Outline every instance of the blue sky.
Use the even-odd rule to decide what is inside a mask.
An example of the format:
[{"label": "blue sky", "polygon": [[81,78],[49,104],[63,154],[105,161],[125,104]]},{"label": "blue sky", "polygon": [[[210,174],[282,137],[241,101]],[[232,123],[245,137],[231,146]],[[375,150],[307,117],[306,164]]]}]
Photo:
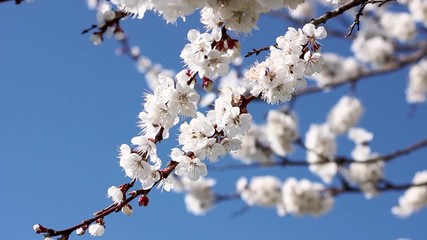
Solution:
[{"label": "blue sky", "polygon": [[[32,227],[36,222],[55,229],[67,228],[90,217],[92,213],[110,204],[111,200],[106,198],[106,190],[112,185],[119,185],[127,181],[118,165],[117,150],[121,143],[128,143],[139,131],[136,126],[137,116],[141,109],[142,95],[147,89],[143,75],[139,74],[129,58],[115,56],[114,49],[119,45],[112,39],[107,39],[101,46],[93,47],[88,35],[80,35],[81,31],[95,22],[95,13],[87,9],[85,1],[65,1],[42,0],[16,6],[12,3],[0,4],[1,55],[0,60],[0,146],[3,164],[0,175],[3,188],[0,209],[0,230],[3,239],[43,239],[33,233]],[[150,205],[145,208],[134,207],[134,214],[131,218],[118,213],[107,218],[104,240],[123,239],[232,239],[390,239],[407,238],[415,240],[427,238],[427,209],[401,220],[390,213],[390,208],[395,205],[401,192],[382,194],[369,201],[359,194],[339,196],[331,212],[319,218],[286,216],[278,217],[274,209],[253,208],[237,219],[230,216],[245,205],[238,200],[221,203],[203,217],[194,216],[186,212],[182,194],[154,191],[150,196]],[[427,136],[427,104],[418,105],[413,117],[407,117],[411,107],[405,102],[406,70],[361,82],[357,87],[357,96],[364,102],[365,114],[359,125],[375,133],[372,149],[380,153],[386,153],[419,141]],[[179,70],[183,67],[178,55],[186,42],[186,34],[197,20],[197,16],[190,17],[185,24],[181,20],[176,26],[168,24],[153,14],[148,14],[144,20],[126,20],[122,27],[130,36],[130,41],[140,47],[143,54],[171,69]],[[323,123],[328,111],[348,89],[346,85],[330,93],[309,95],[298,100],[295,109],[299,117],[301,134],[305,134],[310,123]],[[321,181],[305,169],[278,168],[209,173],[217,179],[216,192],[229,193],[233,191],[235,182],[240,176],[274,175],[283,180],[290,176]],[[386,177],[398,183],[409,182],[416,171],[427,169],[427,148],[395,160],[386,167]],[[243,54],[253,48],[262,47],[274,42],[276,36],[285,33],[288,23],[267,17],[259,22],[260,29],[247,36],[240,36]],[[348,43],[339,43],[335,40],[323,41],[323,51],[348,52]],[[268,111],[257,102],[250,107],[259,122]],[[339,153],[346,154],[353,146],[344,136],[339,141]],[[165,157],[176,143],[171,140],[160,143],[158,147]],[[245,60],[245,64],[264,59],[263,55]],[[303,151],[297,151],[294,156],[298,160],[304,157]],[[237,162],[228,158],[222,160],[224,164]],[[73,234],[72,239],[88,239],[90,236],[78,237]]]}]

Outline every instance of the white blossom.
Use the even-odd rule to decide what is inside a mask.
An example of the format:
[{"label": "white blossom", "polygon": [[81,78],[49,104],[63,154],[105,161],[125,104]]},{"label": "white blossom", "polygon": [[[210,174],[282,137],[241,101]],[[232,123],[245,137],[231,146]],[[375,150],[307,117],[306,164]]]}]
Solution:
[{"label": "white blossom", "polygon": [[98,237],[102,236],[104,234],[105,230],[105,226],[99,223],[97,223],[89,225],[88,230],[91,236]]},{"label": "white blossom", "polygon": [[285,156],[293,150],[292,144],[299,136],[296,116],[292,113],[286,112],[282,112],[275,110],[270,110],[267,115],[266,134],[268,140],[273,151],[280,156]]},{"label": "white blossom", "polygon": [[95,34],[91,34],[90,39],[94,45],[100,45],[103,41],[103,39],[101,35],[97,33],[93,33]]},{"label": "white blossom", "polygon": [[123,143],[120,147],[120,166],[124,169],[127,176],[131,178],[136,178],[145,179],[150,174],[149,169],[150,171],[151,167],[139,154],[131,152],[131,150],[129,146]]},{"label": "white blossom", "polygon": [[267,147],[262,145],[262,144],[267,142],[266,138],[263,134],[266,132],[262,128],[257,126],[253,124],[249,130],[241,139],[242,143],[240,149],[234,153],[232,153],[232,156],[240,160],[245,164],[249,164],[253,162],[257,162],[263,165],[267,165],[273,163],[272,153]]},{"label": "white blossom", "polygon": [[[313,73],[321,71],[323,63],[323,56],[319,53],[320,45],[316,40],[326,37],[326,30],[322,27],[317,28],[312,24],[307,24],[301,29],[288,28],[286,35],[276,38],[277,47],[270,47],[271,54],[265,61],[257,63],[247,71],[244,78],[252,88],[249,92],[254,96],[259,96],[270,104],[280,103],[291,99],[293,93],[302,88],[305,87],[306,83],[303,77],[312,75]],[[303,60],[299,57],[303,55]]]},{"label": "white blossom", "polygon": [[144,136],[136,136],[138,137],[133,137],[131,140],[132,144],[137,145],[137,151],[143,154],[149,154],[146,156],[149,156],[151,162],[152,162],[158,166],[161,166],[161,160],[158,158],[156,145],[153,141],[153,139],[149,139],[148,137]]},{"label": "white blossom", "polygon": [[160,189],[167,191],[165,192],[170,192],[175,186],[175,178],[172,173],[166,178],[162,178],[159,184],[158,183],[158,188],[162,188]]},{"label": "white blossom", "polygon": [[291,10],[289,13],[291,17],[298,19],[305,20],[309,19],[314,18],[315,10],[315,5],[310,2],[306,1],[305,0],[302,4],[298,5],[296,9]]},{"label": "white blossom", "polygon": [[187,210],[192,213],[196,215],[203,215],[209,210],[213,207],[215,199],[214,193],[212,192],[212,188],[215,184],[215,181],[212,179],[200,179],[197,181],[189,183],[191,184],[186,184],[187,192],[185,196],[185,202]]},{"label": "white blossom", "polygon": [[243,201],[244,201],[251,206],[256,205],[264,207],[273,207],[277,205],[281,200],[281,181],[275,177],[271,176],[259,176],[257,177],[252,177],[249,183],[248,183],[247,179],[243,177],[238,180],[236,184],[237,191],[240,195]]},{"label": "white blossom", "polygon": [[208,78],[215,78],[219,76],[223,76],[227,74],[229,70],[229,64],[231,61],[230,57],[226,54],[224,54],[221,52],[217,50],[213,49],[214,50],[209,51],[207,55],[205,56],[207,57],[202,63],[202,64],[199,69],[195,69],[198,71],[200,76],[204,76]]},{"label": "white blossom", "polygon": [[115,186],[111,186],[108,190],[107,193],[108,197],[110,197],[114,203],[118,203],[122,201],[124,196],[123,197],[123,193],[119,188]]},{"label": "white blossom", "polygon": [[306,179],[303,179],[299,181],[294,178],[288,178],[284,183],[282,187],[282,199],[285,210],[288,213],[296,215],[309,215],[318,216],[323,214],[329,211],[332,207],[334,203],[334,199],[330,194],[325,191],[325,187],[319,183],[313,183]]},{"label": "white blossom", "polygon": [[304,55],[305,65],[304,74],[309,76],[315,73],[318,73],[322,71],[324,62],[323,57],[321,54],[308,51]]},{"label": "white blossom", "polygon": [[80,226],[77,230],[76,228],[76,234],[79,235],[83,235],[85,232],[86,231],[85,228],[81,227]]},{"label": "white blossom", "polygon": [[179,143],[183,146],[182,149],[186,152],[193,152],[197,158],[203,160],[207,157],[212,161],[216,161],[217,157],[225,154],[225,149],[218,143],[216,138],[214,137],[215,129],[212,122],[200,112],[197,112],[197,117],[192,119],[189,124],[185,122],[186,123],[181,124],[180,128]]},{"label": "white blossom", "polygon": [[42,230],[41,231],[42,228],[40,224],[36,224],[34,225],[33,226],[33,230],[37,233],[41,232]]},{"label": "white blossom", "polygon": [[[399,205],[392,208],[392,213],[400,217],[407,217],[418,211],[422,208],[427,206],[427,185],[422,186],[414,186],[407,189],[403,196],[399,197]],[[411,183],[415,185],[418,184],[427,183],[427,170],[421,171],[416,173]]]},{"label": "white blossom", "polygon": [[343,96],[339,101],[332,109],[329,114],[327,119],[327,123],[332,132],[336,134],[340,134],[345,132],[356,124],[359,120],[364,111],[361,102],[357,98],[349,96]]},{"label": "white blossom", "polygon": [[381,36],[367,37],[364,33],[360,33],[353,42],[351,48],[354,53],[356,58],[361,61],[365,63],[369,63],[375,66],[379,66],[383,65],[387,63],[391,60],[394,53],[394,47],[392,41]]},{"label": "white blossom", "polygon": [[183,177],[185,177],[193,181],[196,181],[203,177],[207,175],[207,169],[205,164],[201,162],[198,158],[191,158],[183,153],[181,150],[177,148],[173,148],[171,154],[171,158],[175,161],[180,163],[176,166],[175,171],[176,175]]},{"label": "white blossom", "polygon": [[348,134],[348,138],[354,142],[359,145],[372,141],[373,137],[373,134],[362,128],[354,127],[353,127],[349,129]]},{"label": "white blossom", "polygon": [[309,23],[310,24],[305,24],[302,29],[302,31],[304,34],[308,39],[308,41],[314,41],[317,39],[322,39],[326,38],[327,34],[326,29],[322,26],[317,27],[313,24]]},{"label": "white blossom", "polygon": [[408,13],[384,12],[386,13],[381,14],[380,19],[381,26],[384,28],[384,32],[389,36],[397,39],[401,41],[407,41],[413,39],[416,35],[416,25],[414,20],[412,16]]},{"label": "white blossom", "polygon": [[414,65],[410,68],[408,85],[406,89],[406,98],[407,102],[412,103],[416,103],[423,102],[426,100],[427,90],[427,59],[423,59],[418,63]]},{"label": "white blossom", "polygon": [[306,134],[305,145],[308,149],[307,154],[307,161],[310,163],[309,170],[318,175],[325,183],[330,183],[337,172],[338,168],[337,164],[329,161],[335,156],[337,147],[335,134],[331,132],[327,125],[320,125],[312,124]]},{"label": "white blossom", "polygon": [[149,165],[149,169],[147,169],[147,175],[145,178],[141,178],[139,179],[142,184],[142,189],[146,190],[151,189],[154,185],[154,184],[160,180],[160,175],[159,170],[158,172],[160,166],[155,166]]},{"label": "white blossom", "polygon": [[123,11],[128,12],[132,14],[141,19],[143,18],[146,11],[152,9],[152,5],[151,1],[147,0],[111,0],[111,2],[117,6],[117,7]]},{"label": "white blossom", "polygon": [[206,33],[201,33],[195,29],[190,29],[187,35],[187,39],[191,42],[186,44],[182,51],[180,56],[192,71],[199,71],[202,64],[203,64],[205,57],[212,48],[211,47],[212,43],[214,39],[213,35]]},{"label": "white blossom", "polygon": [[409,10],[412,16],[415,20],[424,24],[424,26],[427,26],[427,2],[424,0],[409,0],[408,3]]},{"label": "white blossom", "polygon": [[172,112],[178,113],[178,112],[184,116],[192,117],[196,117],[196,109],[197,103],[200,99],[200,95],[192,88],[186,83],[178,82],[176,84],[176,88],[171,94],[169,102],[168,101],[168,106]]},{"label": "white blossom", "polygon": [[348,168],[345,172],[346,177],[360,186],[361,189],[364,193],[367,198],[371,198],[377,194],[377,189],[376,187],[379,180],[383,179],[384,175],[384,161],[380,160],[374,161],[368,163],[365,161],[376,158],[379,155],[372,153],[370,147],[365,145],[356,145],[355,149],[351,153],[352,158],[356,161],[351,163]]}]

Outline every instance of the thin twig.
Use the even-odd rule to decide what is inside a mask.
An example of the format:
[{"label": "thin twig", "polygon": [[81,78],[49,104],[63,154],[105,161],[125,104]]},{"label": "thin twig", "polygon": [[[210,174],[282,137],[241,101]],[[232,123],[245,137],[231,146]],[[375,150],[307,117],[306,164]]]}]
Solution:
[{"label": "thin twig", "polygon": [[331,11],[326,12],[326,13],[319,17],[311,20],[310,23],[311,23],[317,26],[325,23],[329,20],[337,16],[342,14],[347,11],[369,0],[354,0],[352,1],[347,3]]},{"label": "thin twig", "polygon": [[11,2],[15,2],[16,5],[18,5],[25,1],[26,0],[0,0],[0,3]]},{"label": "thin twig", "polygon": [[[425,182],[418,184],[406,183],[408,184],[393,184],[389,182],[388,181],[386,185],[376,187],[377,192],[381,192],[398,191],[406,190],[412,187],[418,187],[427,186],[427,182]],[[334,196],[349,193],[363,193],[363,190],[359,188],[353,187],[350,187],[346,188],[329,188],[327,191],[334,195]]]},{"label": "thin twig", "polygon": [[257,57],[261,52],[269,50],[271,46],[273,46],[277,48],[277,44],[274,44],[274,45],[263,47],[258,49],[254,49],[246,54],[244,57],[249,57],[255,54]]},{"label": "thin twig", "polygon": [[277,167],[285,167],[289,166],[298,167],[305,167],[313,165],[320,165],[333,162],[339,164],[339,165],[355,163],[362,164],[369,164],[378,161],[383,161],[387,162],[397,158],[411,153],[417,150],[427,147],[427,139],[424,139],[405,148],[391,152],[374,158],[368,159],[365,161],[359,161],[341,156],[336,156],[332,158],[327,161],[317,162],[311,163],[304,160],[291,160],[286,157],[281,157],[279,161],[271,162],[267,163],[239,164],[231,164],[217,167],[211,166],[208,170],[219,171],[231,170],[252,169],[256,168]]}]

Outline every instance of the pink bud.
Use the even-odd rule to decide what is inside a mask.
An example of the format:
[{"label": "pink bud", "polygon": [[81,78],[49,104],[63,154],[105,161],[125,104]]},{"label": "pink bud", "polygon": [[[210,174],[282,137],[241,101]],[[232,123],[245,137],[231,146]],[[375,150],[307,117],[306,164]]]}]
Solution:
[{"label": "pink bud", "polygon": [[202,87],[206,90],[204,91],[210,92],[212,90],[213,86],[213,81],[206,77],[203,77],[203,82]]},{"label": "pink bud", "polygon": [[144,206],[144,207],[148,205],[149,201],[149,199],[146,195],[142,195],[142,197],[141,195],[138,201],[139,206]]}]

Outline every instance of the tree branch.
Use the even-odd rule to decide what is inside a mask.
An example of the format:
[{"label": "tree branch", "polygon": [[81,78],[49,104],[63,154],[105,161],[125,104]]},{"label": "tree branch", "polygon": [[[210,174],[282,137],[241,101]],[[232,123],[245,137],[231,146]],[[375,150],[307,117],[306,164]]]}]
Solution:
[{"label": "tree branch", "polygon": [[258,49],[254,49],[246,54],[244,57],[249,57],[255,54],[257,57],[261,52],[269,50],[271,46],[273,46],[277,48],[277,44],[274,44],[274,45],[263,47]]},{"label": "tree branch", "polygon": [[[379,192],[399,191],[406,190],[412,187],[418,187],[427,186],[427,182],[425,182],[418,184],[406,183],[408,184],[393,184],[389,182],[388,183],[382,186],[377,186],[376,190]],[[362,189],[353,187],[349,187],[347,188],[329,188],[327,191],[334,195],[334,196],[349,193],[363,193]]]},{"label": "tree branch", "polygon": [[311,20],[310,23],[311,23],[317,26],[325,23],[329,20],[337,16],[342,14],[347,11],[363,3],[369,1],[367,0],[354,0],[352,1],[347,3],[331,11],[326,12],[326,13],[319,17]]},{"label": "tree branch", "polygon": [[356,163],[361,164],[367,164],[378,161],[382,161],[387,162],[397,158],[411,153],[414,151],[427,147],[427,139],[424,139],[407,147],[396,151],[363,161],[363,162],[341,156],[335,156],[332,160],[328,161],[311,163],[304,160],[291,160],[286,157],[281,157],[279,161],[269,163],[265,163],[261,164],[260,163],[246,164],[233,164],[216,167],[211,166],[208,170],[219,171],[231,170],[250,169],[266,167],[284,167],[288,166],[301,167],[306,167],[312,165],[320,165],[328,163],[334,162],[341,165],[346,164]]},{"label": "tree branch", "polygon": [[14,1],[16,5],[18,5],[25,1],[26,0],[0,0],[0,3],[10,2]]}]

